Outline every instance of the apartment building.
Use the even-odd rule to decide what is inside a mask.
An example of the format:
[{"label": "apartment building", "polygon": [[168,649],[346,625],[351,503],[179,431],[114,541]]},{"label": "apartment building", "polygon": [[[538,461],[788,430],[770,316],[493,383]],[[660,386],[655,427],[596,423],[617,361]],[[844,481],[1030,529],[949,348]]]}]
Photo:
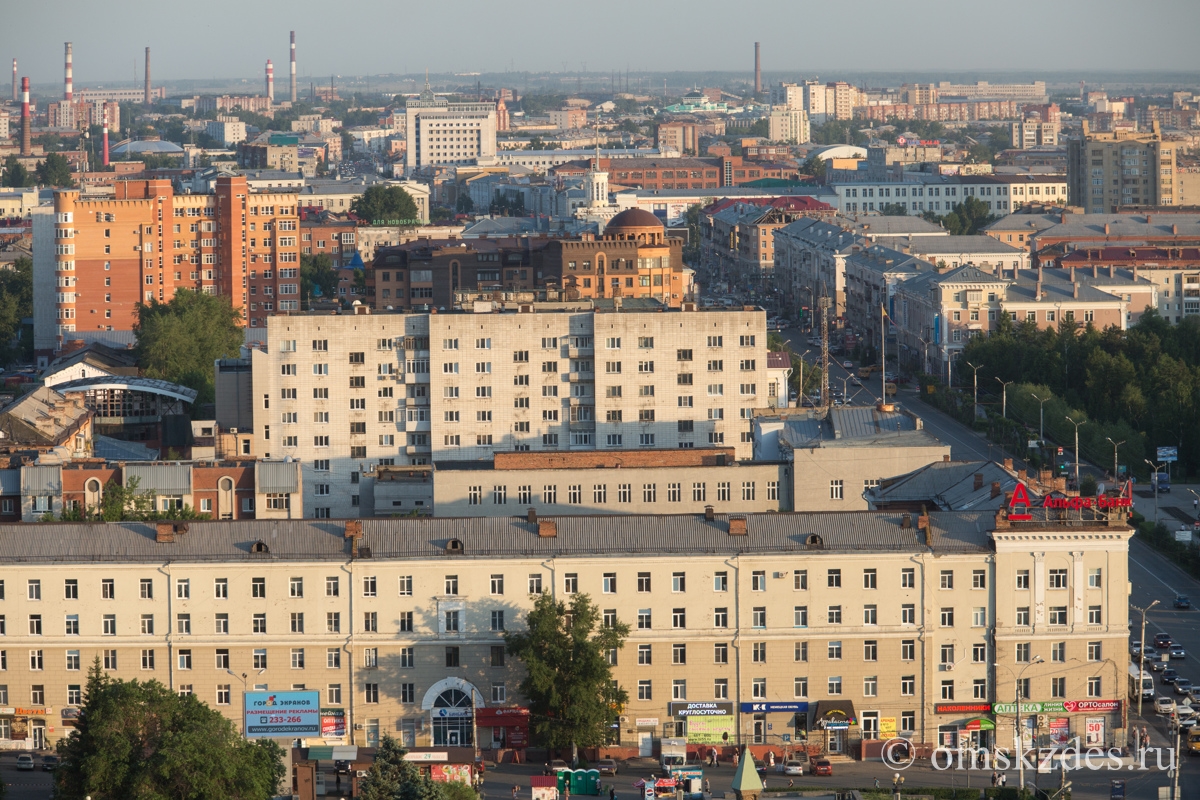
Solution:
[{"label": "apartment building", "polygon": [[937,84],[936,90],[939,97],[961,97],[976,100],[1006,100],[1044,104],[1048,98],[1044,81],[1034,81],[1027,84],[995,84],[980,80],[974,84],[953,84],[947,81],[943,81]]},{"label": "apartment building", "polygon": [[837,81],[826,84],[825,91],[825,114],[837,120],[849,120],[853,118],[853,112],[856,107],[864,105],[865,99],[865,93],[853,85],[843,81]]},{"label": "apartment building", "polygon": [[732,446],[738,459],[751,457],[749,423],[754,407],[766,407],[768,386],[765,315],[760,309],[670,311],[654,301],[593,300],[558,304],[521,304],[517,313],[480,304],[481,313],[437,312],[404,314],[304,315],[268,318],[267,347],[251,351],[254,455],[298,459],[304,464],[305,508],[318,518],[369,515],[360,484],[376,466],[491,459],[498,452],[651,449]]},{"label": "apartment building", "polygon": [[1055,122],[1044,122],[1039,118],[1026,118],[1021,121],[1012,123],[1012,146],[1017,149],[1028,149],[1036,147],[1057,147],[1058,141],[1059,124]]},{"label": "apartment building", "polygon": [[774,142],[784,142],[794,144],[801,144],[809,141],[811,137],[808,117],[806,112],[802,109],[780,108],[773,108],[768,118],[769,127],[768,138]]},{"label": "apartment building", "polygon": [[1141,205],[1177,205],[1174,188],[1176,180],[1178,143],[1164,141],[1159,122],[1153,122],[1150,132],[1128,131],[1094,132],[1084,120],[1081,138],[1071,140],[1068,153],[1068,179],[1070,187],[1070,203],[1092,213],[1116,213],[1122,206]]},{"label": "apartment building", "polygon": [[696,122],[673,121],[659,124],[656,128],[656,137],[655,146],[661,150],[675,150],[682,154],[698,155],[699,151],[698,144],[698,131],[699,127]]},{"label": "apartment building", "polygon": [[[478,519],[467,526],[453,520],[391,519],[335,523],[290,520],[102,525],[47,524],[39,538],[13,528],[0,533],[12,563],[2,576],[0,740],[14,748],[50,747],[73,728],[91,663],[117,678],[157,679],[176,692],[194,695],[236,722],[243,712],[240,690],[319,690],[323,708],[348,722],[326,742],[374,746],[385,732],[408,746],[503,745],[488,708],[521,705],[521,664],[504,653],[503,639],[544,591],[561,600],[586,592],[608,620],[629,622],[630,637],[609,659],[629,699],[614,720],[617,744],[649,752],[659,736],[683,736],[696,743],[783,745],[783,735],[831,754],[873,754],[891,734],[941,746],[1007,746],[1015,719],[1040,744],[1050,734],[1033,716],[1005,707],[1018,674],[1024,698],[1058,704],[1054,725],[1101,745],[1124,743],[1128,623],[1126,557],[1130,532],[1123,513],[1086,510],[1064,519],[1037,508],[1026,522],[991,512],[706,515]],[[700,702],[725,712],[703,720],[687,716],[685,704]],[[460,715],[438,713],[446,707],[472,709]]]},{"label": "apartment building", "polygon": [[889,206],[899,206],[909,214],[918,215],[925,211],[943,214],[973,197],[983,203],[991,214],[1008,215],[1027,203],[1067,203],[1067,177],[1060,175],[1047,174],[1013,175],[970,175],[952,176],[918,173],[904,173],[902,181],[877,180],[836,183],[831,186],[837,194],[839,210],[843,213],[880,211]]},{"label": "apartment building", "polygon": [[[822,215],[823,204],[806,197],[794,198],[784,198],[771,202],[757,202],[751,201],[733,202],[723,201],[715,205],[725,207],[701,214],[701,260],[703,265],[712,270],[722,279],[731,279],[737,282],[756,281],[775,269],[775,231],[800,218],[811,215]],[[824,213],[829,215],[833,210],[825,206]]]},{"label": "apartment building", "polygon": [[404,164],[406,175],[425,167],[482,163],[492,163],[496,157],[497,103],[487,102],[451,102],[444,98],[436,97],[427,87],[418,99],[409,99],[406,105],[405,118],[407,145]]},{"label": "apartment building", "polygon": [[178,288],[226,296],[251,327],[262,327],[270,312],[299,309],[299,254],[296,194],[284,192],[251,193],[244,176],[218,176],[209,194],[176,194],[169,180],[131,180],[114,182],[115,198],[85,199],[75,190],[56,190],[54,199],[53,248],[35,248],[34,268],[35,304],[55,308],[55,317],[35,315],[35,351],[45,359],[61,349],[63,340],[84,339],[98,331],[132,331],[137,320],[136,307],[141,302],[170,302]]}]

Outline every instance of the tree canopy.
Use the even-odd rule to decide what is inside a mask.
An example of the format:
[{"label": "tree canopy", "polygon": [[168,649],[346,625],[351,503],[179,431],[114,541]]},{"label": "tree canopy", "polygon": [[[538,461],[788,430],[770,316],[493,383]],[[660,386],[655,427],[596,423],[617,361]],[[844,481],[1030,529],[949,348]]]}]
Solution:
[{"label": "tree canopy", "polygon": [[214,361],[219,358],[236,357],[244,340],[239,312],[232,307],[228,298],[179,289],[169,303],[154,302],[138,305],[138,320],[136,324],[138,362],[147,377],[160,378],[190,387],[199,392],[195,405],[212,402],[214,395]]},{"label": "tree canopy", "polygon": [[314,289],[319,290],[319,295],[326,300],[336,302],[340,299],[337,294],[339,277],[337,270],[333,269],[331,256],[327,254],[302,254],[300,258],[300,286],[302,307],[306,309],[311,308],[311,300],[314,294]]},{"label": "tree canopy", "polygon": [[555,600],[548,594],[540,594],[527,617],[527,630],[505,633],[506,652],[522,660],[527,673],[520,685],[521,693],[528,698],[531,715],[531,734],[540,745],[553,748],[571,747],[574,755],[578,746],[597,746],[605,742],[609,727],[628,701],[628,693],[613,682],[609,655],[622,648],[630,629],[628,624],[619,622],[609,626],[602,625],[599,611],[586,594],[573,594],[569,604]]},{"label": "tree canopy", "polygon": [[205,800],[218,797],[239,800],[265,800],[275,796],[285,773],[282,750],[273,740],[246,741],[231,722],[193,695],[181,696],[158,682],[118,681],[101,672],[98,659],[89,672],[86,694],[74,732],[57,744],[61,762],[54,776],[57,797],[72,800],[88,798],[140,798],[144,800]]},{"label": "tree canopy", "polygon": [[2,173],[0,173],[0,184],[6,187],[16,188],[30,186],[32,182],[31,175],[15,154],[10,154],[5,159]]},{"label": "tree canopy", "polygon": [[402,187],[395,185],[375,185],[368,188],[363,195],[354,200],[350,211],[362,219],[368,220],[374,224],[390,224],[413,225],[415,220],[419,219],[419,213],[415,201]]},{"label": "tree canopy", "polygon": [[6,365],[17,360],[32,360],[32,336],[27,332],[19,342],[14,341],[21,331],[22,320],[32,316],[32,261],[27,257],[20,257],[14,262],[12,270],[0,270],[0,365]]},{"label": "tree canopy", "polygon": [[[104,487],[100,502],[96,506],[88,507],[81,505],[63,511],[58,520],[79,522],[86,521],[151,521],[163,519],[192,519],[209,518],[210,514],[200,514],[189,505],[162,510],[157,507],[155,494],[151,491],[138,492],[140,480],[136,477],[129,477],[125,485],[112,478]],[[53,515],[47,515],[42,521],[54,521]]]},{"label": "tree canopy", "polygon": [[945,215],[940,217],[932,212],[927,211],[922,214],[922,218],[935,224],[941,224],[952,235],[975,235],[998,218],[990,213],[986,204],[974,197],[969,197],[962,203],[954,206],[952,210]]},{"label": "tree canopy", "polygon": [[359,788],[359,800],[478,800],[474,791],[465,784],[454,782],[435,782],[422,772],[414,762],[403,760],[406,752],[394,738],[385,734],[381,739],[371,768]]},{"label": "tree canopy", "polygon": [[48,153],[43,161],[38,162],[36,169],[39,183],[44,186],[59,187],[70,187],[74,185],[71,175],[71,168],[65,157],[58,153]]}]

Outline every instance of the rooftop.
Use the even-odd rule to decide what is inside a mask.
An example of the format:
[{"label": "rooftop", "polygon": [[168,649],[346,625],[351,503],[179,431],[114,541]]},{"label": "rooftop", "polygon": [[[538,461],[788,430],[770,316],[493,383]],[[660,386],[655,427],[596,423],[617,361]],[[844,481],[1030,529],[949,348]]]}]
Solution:
[{"label": "rooftop", "polygon": [[924,430],[919,418],[901,411],[881,411],[873,406],[846,406],[831,408],[823,418],[819,410],[814,410],[797,417],[787,416],[779,436],[781,445],[793,449],[806,449],[840,447],[905,446],[934,446],[939,444],[936,437]]},{"label": "rooftop", "polygon": [[936,236],[900,237],[870,236],[872,240],[880,244],[896,247],[902,245],[907,246],[911,251],[925,255],[977,253],[991,255],[1004,255],[1018,257],[1027,251],[1002,242],[991,236],[983,235],[961,235],[959,236]]},{"label": "rooftop", "polygon": [[[878,486],[867,490],[864,496],[873,507],[893,507],[900,505],[928,504],[931,509],[946,511],[995,511],[1006,504],[1005,492],[1013,491],[1018,479],[1015,473],[995,461],[942,461],[933,463],[906,474],[882,480]],[[993,495],[992,486],[998,484],[998,495]]]}]

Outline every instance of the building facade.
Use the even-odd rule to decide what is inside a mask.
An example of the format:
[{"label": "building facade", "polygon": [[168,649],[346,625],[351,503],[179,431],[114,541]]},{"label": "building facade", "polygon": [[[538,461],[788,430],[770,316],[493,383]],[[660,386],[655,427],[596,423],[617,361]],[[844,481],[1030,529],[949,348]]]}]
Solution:
[{"label": "building facade", "polygon": [[[566,601],[587,593],[605,618],[630,623],[630,638],[608,660],[630,700],[614,714],[613,743],[649,752],[659,736],[685,736],[694,749],[754,744],[783,748],[784,735],[824,753],[866,755],[892,735],[937,746],[1008,746],[1015,716],[1036,744],[1048,744],[1054,729],[1100,737],[1088,744],[1124,745],[1128,621],[1126,558],[1130,531],[1123,514],[1086,511],[1077,519],[1051,519],[1039,508],[1030,522],[1016,522],[990,512],[713,515],[485,519],[465,525],[437,520],[277,521],[101,526],[46,524],[44,538],[11,528],[0,535],[13,562],[4,572],[0,742],[7,749],[51,746],[73,728],[91,663],[116,678],[158,679],[173,691],[194,695],[234,721],[244,714],[241,690],[318,690],[324,715],[343,717],[345,726],[331,726],[326,743],[375,746],[386,732],[406,746],[504,745],[504,732],[489,727],[487,709],[520,705],[521,663],[504,653],[504,631],[517,628],[538,593]],[[1052,730],[1006,707],[1019,674],[1025,698],[1058,703]],[[685,703],[712,703],[722,719],[688,718]],[[467,709],[458,715],[436,713],[446,707]]]},{"label": "building facade", "polygon": [[452,103],[444,98],[438,98],[427,88],[418,99],[411,99],[406,103],[405,119],[407,143],[404,165],[407,175],[421,168],[447,165],[461,165],[492,162],[496,155],[496,104],[491,102]]},{"label": "building facade", "polygon": [[1117,213],[1122,206],[1141,205],[1176,205],[1175,190],[1178,144],[1163,139],[1159,122],[1153,122],[1150,132],[1127,131],[1093,132],[1084,120],[1081,138],[1071,140],[1068,153],[1068,177],[1070,188],[1070,203],[1092,213]]}]

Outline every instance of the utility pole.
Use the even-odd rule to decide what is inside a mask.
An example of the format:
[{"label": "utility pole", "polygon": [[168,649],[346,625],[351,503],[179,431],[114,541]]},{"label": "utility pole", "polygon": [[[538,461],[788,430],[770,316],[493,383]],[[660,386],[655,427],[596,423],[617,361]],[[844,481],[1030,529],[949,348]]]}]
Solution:
[{"label": "utility pole", "polygon": [[1154,520],[1157,525],[1159,515],[1158,488],[1158,473],[1162,470],[1162,466],[1154,463],[1146,459],[1144,462],[1151,466],[1154,476],[1152,486],[1155,502],[1155,516]]},{"label": "utility pole", "polygon": [[983,365],[976,366],[970,362],[965,362],[967,366],[973,369],[974,373],[973,396],[973,403],[977,408],[978,404],[978,400],[977,393],[978,387],[977,383],[978,379],[978,371]]},{"label": "utility pole", "polygon": [[1002,417],[1006,419],[1006,387],[1015,381],[1004,381],[998,377],[995,379],[1002,384]]},{"label": "utility pole", "polygon": [[821,337],[822,343],[821,347],[822,383],[821,405],[822,411],[827,410],[829,406],[829,334],[828,315],[832,302],[830,298],[823,295],[819,302],[821,313]]},{"label": "utility pole", "polygon": [[1139,672],[1138,677],[1138,717],[1142,715],[1143,696],[1141,682],[1144,669],[1145,636],[1146,616],[1148,611],[1159,604],[1160,600],[1156,600],[1143,609],[1130,605],[1130,608],[1141,613],[1141,633],[1138,663]]},{"label": "utility pole", "polygon": [[1044,403],[1051,398],[1041,398],[1033,394],[1030,395],[1034,399],[1039,401],[1039,442],[1044,443]]},{"label": "utility pole", "polygon": [[1064,418],[1075,426],[1075,443],[1074,447],[1075,475],[1075,486],[1077,493],[1080,489],[1079,476],[1079,441],[1078,434],[1079,426],[1087,423],[1087,420],[1077,422],[1068,416]]},{"label": "utility pole", "polygon": [[1125,439],[1119,442],[1114,442],[1110,437],[1106,437],[1107,441],[1113,445],[1114,450],[1112,479],[1115,485],[1118,480],[1118,447],[1125,443]]}]

